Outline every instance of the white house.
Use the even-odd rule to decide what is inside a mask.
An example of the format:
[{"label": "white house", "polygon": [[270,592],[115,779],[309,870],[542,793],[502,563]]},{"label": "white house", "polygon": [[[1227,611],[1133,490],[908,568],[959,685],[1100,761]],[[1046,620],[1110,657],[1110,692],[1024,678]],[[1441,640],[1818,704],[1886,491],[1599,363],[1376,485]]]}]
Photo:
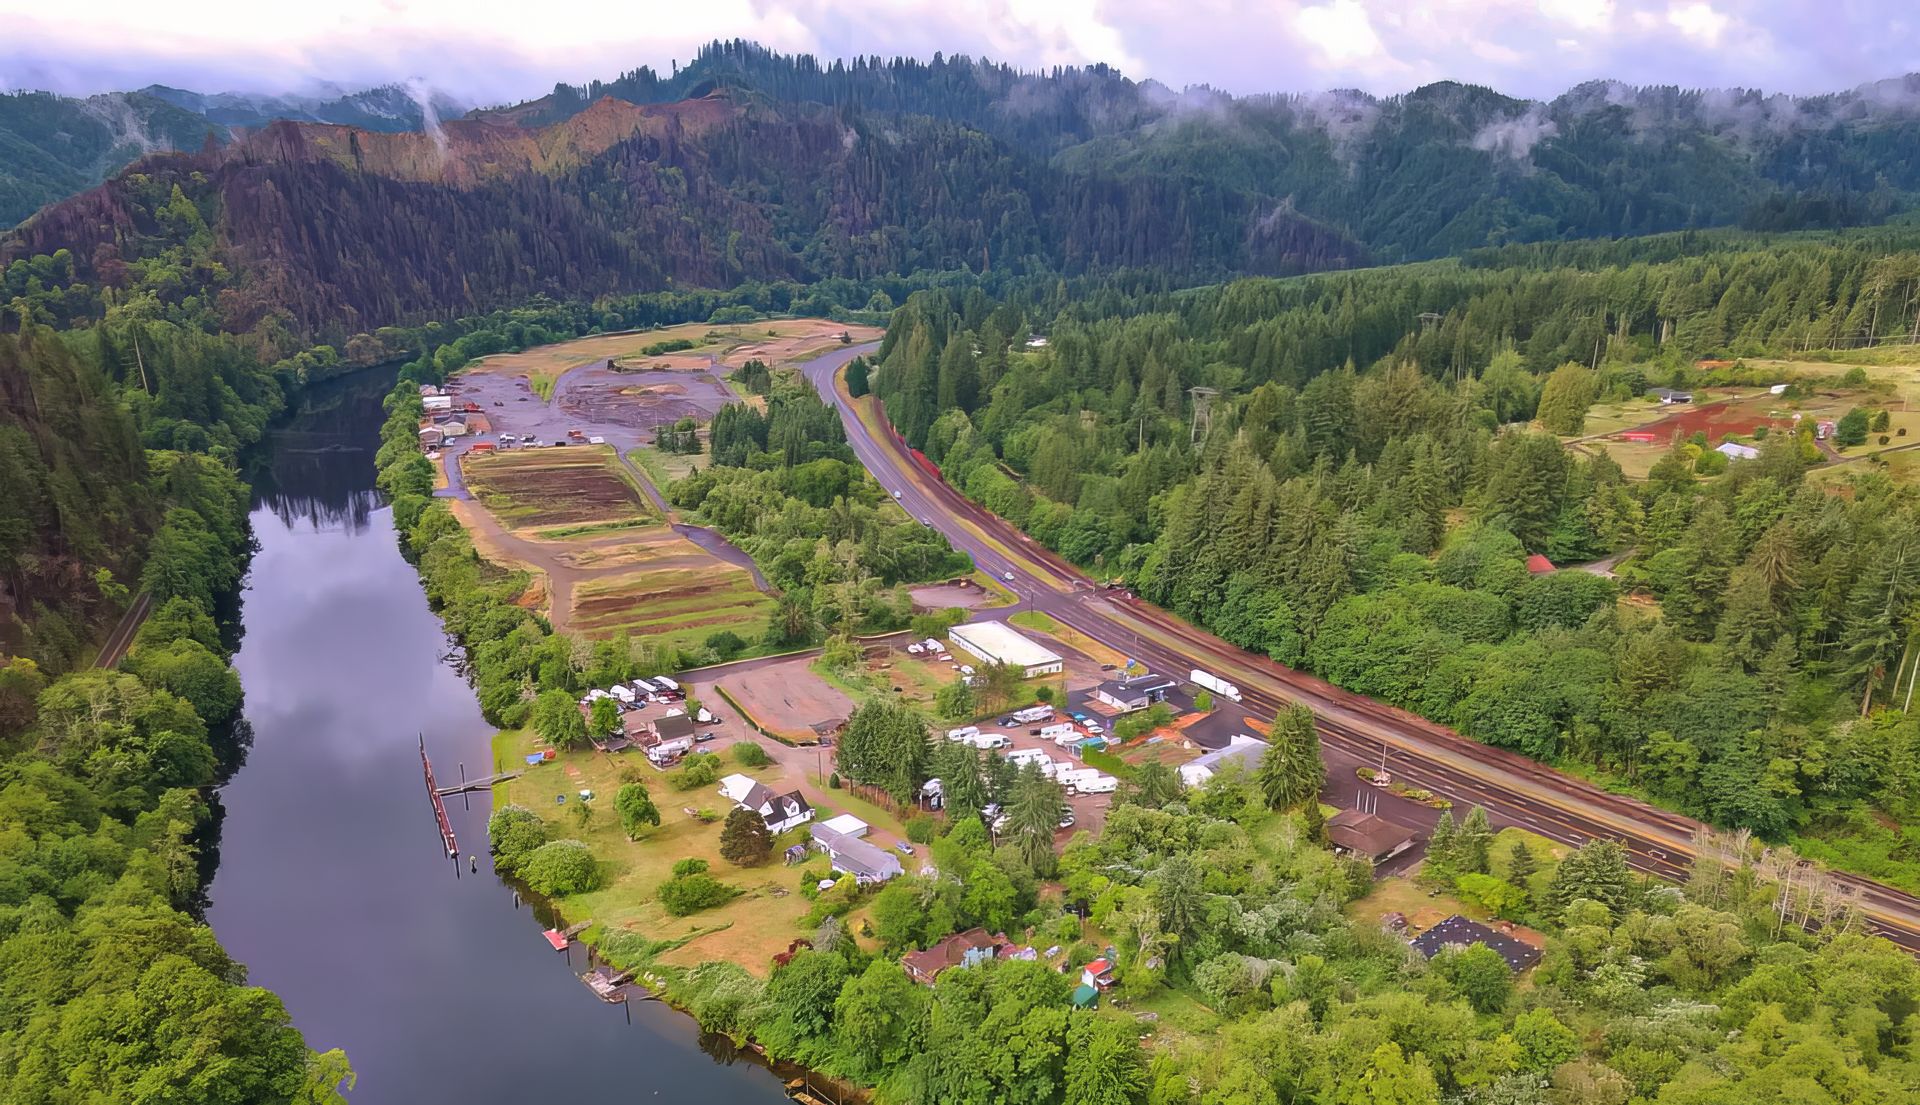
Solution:
[{"label": "white house", "polygon": [[422,405],[424,410],[429,413],[448,412],[452,411],[452,397],[442,394],[422,395]]},{"label": "white house", "polygon": [[1226,747],[1206,754],[1179,767],[1179,774],[1184,784],[1190,787],[1201,787],[1213,778],[1216,773],[1229,763],[1239,763],[1246,772],[1254,771],[1268,746],[1266,742],[1244,734],[1235,734]]},{"label": "white house", "polygon": [[777,834],[812,820],[814,811],[803,795],[797,790],[782,794],[776,794],[763,784],[744,775],[732,774],[721,780],[718,792],[738,806],[749,809],[761,815],[770,832]]}]

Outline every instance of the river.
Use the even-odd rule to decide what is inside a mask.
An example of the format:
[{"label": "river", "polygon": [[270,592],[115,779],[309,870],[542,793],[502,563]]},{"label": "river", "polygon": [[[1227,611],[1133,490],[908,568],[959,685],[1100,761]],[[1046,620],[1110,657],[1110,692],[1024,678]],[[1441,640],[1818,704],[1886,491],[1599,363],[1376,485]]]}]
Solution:
[{"label": "river", "polygon": [[446,860],[426,797],[415,736],[422,733],[442,781],[490,770],[489,735],[471,688],[444,658],[450,647],[375,491],[373,461],[389,374],[365,373],[309,390],[298,413],[273,434],[256,476],[252,523],[259,544],[242,602],[239,668],[253,740],[245,762],[218,795],[224,811],[206,919],[253,982],[278,992],[312,1048],[344,1048],[359,1077],[353,1103],[695,1100],[773,1104],[787,1100],[774,1074],[751,1062],[724,1064],[705,1052],[691,1020],[655,1002],[636,1002],[630,1012],[598,1001],[576,978],[586,965],[581,948],[569,959],[548,949],[533,913],[492,873],[486,858],[486,797],[448,807],[463,852],[480,855],[478,875]]}]

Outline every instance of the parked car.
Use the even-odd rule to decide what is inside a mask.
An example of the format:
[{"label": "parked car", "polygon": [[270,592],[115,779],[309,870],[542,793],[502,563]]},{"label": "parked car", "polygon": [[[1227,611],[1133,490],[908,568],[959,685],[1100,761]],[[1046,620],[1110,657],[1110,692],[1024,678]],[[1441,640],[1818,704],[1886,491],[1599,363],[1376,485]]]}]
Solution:
[{"label": "parked car", "polygon": [[695,739],[696,743],[705,743],[713,741],[717,738],[717,733],[709,731],[697,735]]},{"label": "parked car", "polygon": [[915,855],[915,850],[911,844],[903,841],[895,844],[896,850],[906,855]]},{"label": "parked car", "polygon": [[1075,815],[1071,809],[1067,809],[1058,824],[1059,828],[1064,829],[1073,827],[1076,822]]}]

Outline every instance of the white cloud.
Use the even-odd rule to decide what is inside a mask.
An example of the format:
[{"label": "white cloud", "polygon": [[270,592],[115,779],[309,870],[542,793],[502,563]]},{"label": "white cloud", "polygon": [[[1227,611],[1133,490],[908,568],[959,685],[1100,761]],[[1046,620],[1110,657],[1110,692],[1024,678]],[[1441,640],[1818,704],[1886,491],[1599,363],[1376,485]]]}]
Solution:
[{"label": "white cloud", "polygon": [[1367,12],[1357,0],[1334,0],[1330,3],[1302,8],[1294,17],[1294,26],[1307,42],[1318,50],[1325,60],[1337,66],[1374,57],[1382,53],[1382,44],[1372,25]]},{"label": "white cloud", "polygon": [[1448,77],[1522,96],[1548,97],[1590,78],[1691,86],[1757,85],[1797,93],[1839,90],[1920,66],[1909,0],[1730,2],[1726,0],[698,0],[490,0],[346,0],[272,6],[253,0],[99,0],[61,6],[42,0],[0,0],[0,70],[6,85],[85,93],[161,82],[204,90],[305,91],[326,80],[346,88],[419,78],[464,99],[494,103],[539,96],[559,81],[578,83],[647,65],[664,73],[707,41],[741,37],[781,50],[824,56],[968,54],[1032,68],[1104,62],[1173,87],[1204,83],[1236,92],[1311,92],[1347,86],[1387,95]]},{"label": "white cloud", "polygon": [[1717,46],[1731,21],[1728,16],[1716,10],[1706,2],[1695,2],[1670,7],[1667,17],[1669,23],[1685,35],[1709,47]]},{"label": "white cloud", "polygon": [[1611,22],[1614,10],[1613,0],[1539,0],[1539,11],[1550,20],[1585,30],[1596,30],[1606,26]]}]

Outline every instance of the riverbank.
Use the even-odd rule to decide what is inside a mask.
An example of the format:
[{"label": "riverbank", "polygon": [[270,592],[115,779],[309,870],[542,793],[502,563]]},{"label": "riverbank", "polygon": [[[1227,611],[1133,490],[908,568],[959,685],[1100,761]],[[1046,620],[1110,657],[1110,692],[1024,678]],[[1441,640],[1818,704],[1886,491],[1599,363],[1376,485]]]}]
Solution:
[{"label": "riverbank", "polygon": [[207,919],[254,984],[272,987],[314,1046],[345,1048],[359,1077],[354,1105],[428,1101],[529,1101],[658,1095],[773,1105],[786,1099],[775,1075],[702,1037],[689,1020],[653,1002],[627,1012],[599,1002],[578,980],[579,968],[547,948],[534,909],[494,875],[486,850],[487,793],[446,799],[451,826],[479,871],[446,859],[424,792],[416,743],[421,737],[444,778],[484,774],[492,731],[459,667],[449,663],[446,630],[423,597],[420,577],[395,552],[399,534],[371,479],[383,398],[392,380],[366,376],[330,385],[289,424],[255,481],[252,523],[258,545],[241,613],[245,632],[235,662],[245,688],[252,745],[246,765],[220,792],[224,830]]}]

